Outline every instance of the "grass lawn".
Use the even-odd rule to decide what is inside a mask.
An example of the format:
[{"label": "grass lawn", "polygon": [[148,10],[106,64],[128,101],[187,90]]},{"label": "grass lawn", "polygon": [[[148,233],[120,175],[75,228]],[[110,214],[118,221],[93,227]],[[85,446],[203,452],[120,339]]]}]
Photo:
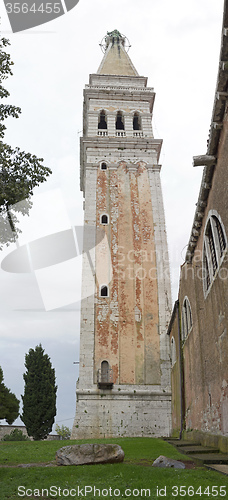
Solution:
[{"label": "grass lawn", "polygon": [[[25,498],[23,499],[84,498],[92,499],[101,498],[115,499],[120,498],[126,499],[143,498],[183,498],[228,498],[228,477],[202,468],[181,469],[160,469],[151,467],[152,461],[162,454],[170,458],[187,461],[188,457],[182,455],[173,447],[160,439],[148,438],[118,438],[120,439],[97,440],[95,442],[106,442],[120,444],[125,452],[125,461],[120,464],[113,464],[89,466],[72,466],[62,467],[42,466],[25,468],[11,467],[20,464],[38,463],[47,464],[54,461],[56,450],[63,446],[71,444],[81,443],[84,441],[5,442],[0,442],[0,500]],[[1,465],[8,465],[2,468]]]}]

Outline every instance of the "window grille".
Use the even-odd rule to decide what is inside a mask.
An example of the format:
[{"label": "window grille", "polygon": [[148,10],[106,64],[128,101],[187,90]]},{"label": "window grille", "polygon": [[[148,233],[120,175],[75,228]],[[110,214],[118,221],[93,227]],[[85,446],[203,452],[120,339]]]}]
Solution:
[{"label": "window grille", "polygon": [[214,275],[218,266],[217,260],[216,257],[215,245],[210,222],[208,224],[208,232],[207,237],[208,235],[208,240],[210,251],[212,264],[213,270],[213,275]]},{"label": "window grille", "polygon": [[203,275],[204,293],[206,293],[217,274],[216,270],[217,271],[220,265],[225,251],[227,247],[227,241],[225,232],[224,227],[219,217],[213,213],[210,214],[207,223],[204,237],[203,258]]},{"label": "window grille", "polygon": [[190,303],[188,297],[185,297],[182,308],[182,340],[185,340],[191,330],[192,326],[192,315]]}]

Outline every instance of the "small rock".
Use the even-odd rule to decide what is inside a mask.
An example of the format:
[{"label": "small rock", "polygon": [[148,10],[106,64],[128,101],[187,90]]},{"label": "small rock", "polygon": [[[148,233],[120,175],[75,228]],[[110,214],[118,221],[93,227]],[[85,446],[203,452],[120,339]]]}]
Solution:
[{"label": "small rock", "polygon": [[81,465],[86,464],[109,463],[116,463],[124,461],[124,453],[122,449],[119,445],[113,444],[97,444],[89,443],[87,444],[67,446],[63,447],[57,451],[56,456],[56,461],[57,465]]},{"label": "small rock", "polygon": [[167,457],[161,455],[153,462],[152,466],[155,467],[166,468],[170,468],[185,469],[185,464],[179,461],[167,458]]}]

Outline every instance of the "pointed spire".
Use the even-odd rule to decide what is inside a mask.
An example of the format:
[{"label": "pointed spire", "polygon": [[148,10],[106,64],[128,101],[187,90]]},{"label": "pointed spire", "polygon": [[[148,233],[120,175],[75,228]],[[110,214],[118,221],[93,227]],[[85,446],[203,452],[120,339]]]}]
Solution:
[{"label": "pointed spire", "polygon": [[97,74],[104,75],[139,76],[127,53],[125,49],[126,43],[126,37],[117,30],[111,31],[113,32],[108,32],[104,40],[103,49],[104,47],[105,53],[103,59],[98,69]]}]

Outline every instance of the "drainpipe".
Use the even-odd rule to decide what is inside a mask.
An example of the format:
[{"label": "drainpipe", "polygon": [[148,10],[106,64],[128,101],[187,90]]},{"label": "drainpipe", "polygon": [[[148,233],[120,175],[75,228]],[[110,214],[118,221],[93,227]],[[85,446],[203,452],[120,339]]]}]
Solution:
[{"label": "drainpipe", "polygon": [[178,317],[178,344],[179,360],[179,364],[180,368],[179,373],[180,394],[180,430],[179,437],[180,441],[182,438],[183,427],[184,417],[183,411],[184,403],[183,398],[184,394],[183,387],[183,378],[182,373],[183,375],[183,361],[181,345],[181,332],[180,327],[179,306],[179,301],[178,299],[175,303],[176,310]]}]

